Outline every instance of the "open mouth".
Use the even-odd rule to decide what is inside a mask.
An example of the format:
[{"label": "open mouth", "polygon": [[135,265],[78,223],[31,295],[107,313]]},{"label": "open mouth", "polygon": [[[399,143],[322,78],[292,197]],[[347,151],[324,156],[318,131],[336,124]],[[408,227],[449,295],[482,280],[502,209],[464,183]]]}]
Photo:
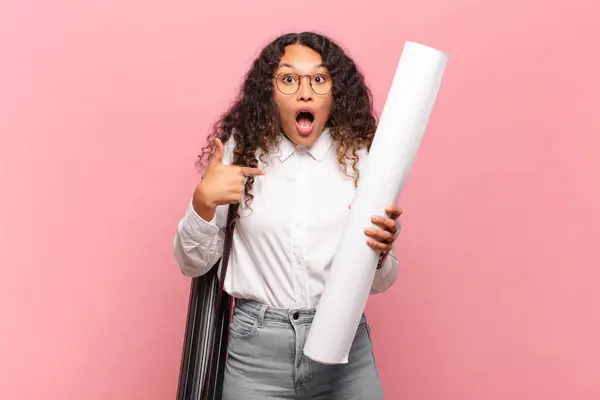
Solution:
[{"label": "open mouth", "polygon": [[306,135],[311,134],[314,120],[314,116],[312,112],[308,111],[302,111],[298,113],[296,119],[297,125],[300,133]]}]

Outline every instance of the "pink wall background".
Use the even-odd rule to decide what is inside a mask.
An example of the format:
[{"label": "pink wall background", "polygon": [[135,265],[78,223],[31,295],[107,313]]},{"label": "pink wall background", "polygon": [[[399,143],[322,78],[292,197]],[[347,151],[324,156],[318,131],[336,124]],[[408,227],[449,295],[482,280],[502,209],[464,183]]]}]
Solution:
[{"label": "pink wall background", "polygon": [[[269,39],[285,30],[322,29],[347,47],[366,73],[380,111],[405,39],[434,46],[452,54],[439,100],[401,203],[405,210],[404,231],[397,250],[404,264],[397,285],[386,294],[372,298],[368,310],[387,399],[552,400],[600,398],[600,270],[600,178],[600,142],[598,26],[599,5],[593,0],[546,1],[536,0],[408,0],[389,2],[309,1],[286,6],[276,2],[120,1],[16,1],[0,2],[0,338],[0,399],[172,399],[176,389],[187,303],[189,281],[180,275],[171,254],[171,237],[197,181],[193,163],[209,125],[230,100],[252,58]],[[276,11],[281,19],[267,16]]]}]

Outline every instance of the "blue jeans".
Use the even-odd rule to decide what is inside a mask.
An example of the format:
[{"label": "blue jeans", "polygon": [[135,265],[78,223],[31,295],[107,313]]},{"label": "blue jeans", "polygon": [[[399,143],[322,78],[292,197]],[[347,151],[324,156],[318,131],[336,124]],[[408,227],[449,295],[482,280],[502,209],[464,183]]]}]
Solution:
[{"label": "blue jeans", "polygon": [[314,362],[303,355],[303,349],[316,309],[287,310],[272,308],[256,302],[244,300],[236,300],[229,331],[228,356],[225,373],[223,400],[307,399],[340,400],[352,399],[363,400],[376,400],[383,399],[382,389],[373,354],[368,323],[363,315],[352,346],[347,364],[333,365],[326,365]]}]

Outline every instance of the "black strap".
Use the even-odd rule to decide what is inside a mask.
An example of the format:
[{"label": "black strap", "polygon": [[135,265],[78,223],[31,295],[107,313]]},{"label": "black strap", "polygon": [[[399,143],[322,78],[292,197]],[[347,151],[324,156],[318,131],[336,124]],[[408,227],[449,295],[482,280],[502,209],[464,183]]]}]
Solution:
[{"label": "black strap", "polygon": [[[225,234],[223,250],[221,261],[221,268],[218,285],[219,285],[216,304],[214,308],[214,326],[213,337],[216,341],[218,332],[218,324],[217,322],[220,312],[229,312],[229,310],[220,310],[223,306],[222,300],[224,293],[224,282],[228,265],[237,212],[239,205],[238,203],[229,205],[227,220],[225,228]],[[204,379],[202,394],[202,399],[208,399],[209,393],[209,387],[211,376],[213,372],[212,368],[215,364],[212,359],[221,355],[213,352],[215,346],[214,345],[210,347],[209,363],[209,367]]]},{"label": "black strap", "polygon": [[231,247],[237,212],[239,207],[238,203],[229,205],[228,211],[227,222],[226,224],[224,244],[222,256],[220,276],[219,289],[219,302],[222,295],[224,282],[228,264]]}]

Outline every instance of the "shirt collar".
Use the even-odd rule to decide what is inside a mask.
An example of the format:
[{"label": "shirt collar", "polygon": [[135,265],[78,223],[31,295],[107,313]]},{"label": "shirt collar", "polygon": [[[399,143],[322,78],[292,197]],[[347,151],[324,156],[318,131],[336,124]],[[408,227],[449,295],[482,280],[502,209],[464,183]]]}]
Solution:
[{"label": "shirt collar", "polygon": [[[308,153],[317,161],[321,161],[329,150],[333,143],[329,128],[325,128],[315,143],[311,147],[307,148]],[[279,157],[282,163],[301,147],[295,144],[284,135],[282,135],[282,139],[279,146]]]}]

